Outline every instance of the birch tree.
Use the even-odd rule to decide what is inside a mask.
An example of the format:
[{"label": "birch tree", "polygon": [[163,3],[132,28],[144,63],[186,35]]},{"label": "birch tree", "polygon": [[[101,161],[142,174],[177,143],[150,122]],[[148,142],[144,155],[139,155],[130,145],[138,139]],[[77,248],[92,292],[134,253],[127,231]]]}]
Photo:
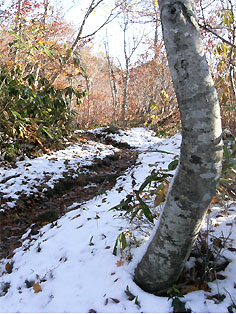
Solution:
[{"label": "birch tree", "polygon": [[222,155],[221,122],[219,105],[216,91],[209,70],[200,36],[194,0],[158,0],[161,16],[162,28],[170,70],[178,102],[182,124],[182,138],[180,162],[163,210],[156,233],[149,245],[145,254],[135,270],[135,282],[145,290],[149,292],[163,291],[174,284],[182,271],[199,232],[208,207],[214,194],[221,173]]}]

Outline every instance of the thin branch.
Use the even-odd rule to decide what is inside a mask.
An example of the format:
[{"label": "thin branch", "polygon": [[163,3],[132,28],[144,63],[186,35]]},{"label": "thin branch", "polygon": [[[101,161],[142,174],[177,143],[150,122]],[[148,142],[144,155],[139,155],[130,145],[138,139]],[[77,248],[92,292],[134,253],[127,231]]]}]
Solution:
[{"label": "thin branch", "polygon": [[93,32],[80,38],[82,41],[82,39],[86,39],[86,38],[94,36],[96,33],[106,25],[114,20],[120,13],[118,13],[112,18],[110,17],[114,14],[112,12],[118,7],[116,7],[112,9],[110,14],[103,24]]},{"label": "thin branch", "polygon": [[198,23],[201,28],[211,33],[221,40],[221,41],[230,46],[236,49],[236,45],[227,40],[220,35],[218,34],[209,27],[207,25],[203,25],[199,23]]},{"label": "thin branch", "polygon": [[100,0],[95,4],[94,5],[95,0],[92,0],[92,1],[85,15],[84,16],[83,20],[79,29],[79,31],[77,36],[74,42],[71,47],[71,49],[73,52],[76,47],[78,43],[81,39],[81,36],[85,23],[89,16],[100,3],[104,1],[105,0]]}]

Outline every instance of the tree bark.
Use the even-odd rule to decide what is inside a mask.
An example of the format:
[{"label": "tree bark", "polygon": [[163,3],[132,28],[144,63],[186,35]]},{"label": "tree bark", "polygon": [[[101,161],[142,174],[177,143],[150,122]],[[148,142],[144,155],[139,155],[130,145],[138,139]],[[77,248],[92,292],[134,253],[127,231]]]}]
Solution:
[{"label": "tree bark", "polygon": [[199,232],[208,207],[214,194],[221,173],[222,155],[222,134],[219,104],[216,91],[209,70],[200,36],[194,0],[159,0],[163,33],[171,74],[178,102],[182,125],[182,138],[180,162],[163,210],[156,233],[151,241],[145,254],[135,270],[135,282],[147,292],[156,292],[167,289],[175,283],[182,271]]}]

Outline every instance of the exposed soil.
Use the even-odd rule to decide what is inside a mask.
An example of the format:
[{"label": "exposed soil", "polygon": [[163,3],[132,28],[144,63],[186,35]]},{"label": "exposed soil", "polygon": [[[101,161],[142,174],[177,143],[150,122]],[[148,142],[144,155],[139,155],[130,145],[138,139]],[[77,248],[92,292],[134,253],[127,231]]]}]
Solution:
[{"label": "exposed soil", "polygon": [[82,172],[75,178],[69,175],[66,176],[57,183],[52,190],[49,190],[40,197],[33,195],[29,197],[21,197],[14,208],[0,213],[1,228],[0,254],[0,258],[11,258],[13,255],[13,250],[22,244],[21,236],[30,228],[30,235],[34,235],[38,233],[40,228],[47,223],[51,223],[63,215],[68,211],[67,207],[71,205],[75,202],[82,203],[110,189],[115,185],[117,177],[123,174],[125,170],[135,164],[139,152],[128,150],[123,150],[114,155],[106,157],[104,160],[98,160],[92,165],[84,167]]}]

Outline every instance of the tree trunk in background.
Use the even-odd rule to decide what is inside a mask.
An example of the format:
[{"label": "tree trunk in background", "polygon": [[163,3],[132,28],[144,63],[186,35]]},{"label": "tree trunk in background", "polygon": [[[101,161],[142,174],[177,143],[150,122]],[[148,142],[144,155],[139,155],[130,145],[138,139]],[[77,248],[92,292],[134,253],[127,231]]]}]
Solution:
[{"label": "tree trunk in background", "polygon": [[201,227],[202,222],[215,191],[221,173],[222,155],[221,125],[220,110],[216,91],[211,77],[201,41],[196,15],[195,0],[159,0],[163,33],[169,65],[181,115],[182,127],[182,138],[180,162],[171,190],[168,195],[163,212],[160,218],[158,229],[145,254],[135,270],[135,282],[146,291],[151,292],[165,290],[175,283],[183,269]]}]

